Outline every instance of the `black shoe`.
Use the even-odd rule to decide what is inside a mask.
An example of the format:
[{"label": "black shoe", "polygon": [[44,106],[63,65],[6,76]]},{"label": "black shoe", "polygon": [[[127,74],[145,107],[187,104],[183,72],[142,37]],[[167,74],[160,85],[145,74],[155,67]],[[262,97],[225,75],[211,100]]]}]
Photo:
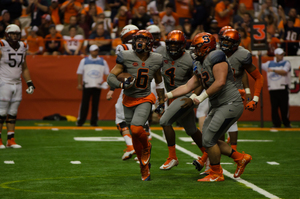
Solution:
[{"label": "black shoe", "polygon": [[97,126],[99,125],[97,124],[90,124],[90,126],[98,127]]},{"label": "black shoe", "polygon": [[81,123],[76,122],[76,126],[81,127],[79,126],[83,126],[83,124],[79,124]]},{"label": "black shoe", "polygon": [[285,126],[285,128],[292,128],[290,124],[289,126]]}]

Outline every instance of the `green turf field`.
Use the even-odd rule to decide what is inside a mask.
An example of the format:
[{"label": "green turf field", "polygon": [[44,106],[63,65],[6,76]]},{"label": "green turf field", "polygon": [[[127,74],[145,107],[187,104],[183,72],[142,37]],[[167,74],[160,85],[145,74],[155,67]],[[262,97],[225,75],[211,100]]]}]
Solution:
[{"label": "green turf field", "polygon": [[[6,149],[0,150],[0,199],[35,199],[95,198],[300,198],[300,190],[298,182],[300,175],[300,157],[299,153],[300,131],[294,129],[271,132],[267,129],[256,130],[246,129],[239,132],[239,137],[242,141],[238,145],[238,150],[251,154],[253,159],[239,180],[231,178],[236,168],[231,159],[223,156],[221,160],[225,176],[225,182],[197,182],[197,179],[202,178],[191,163],[197,154],[201,154],[200,150],[189,141],[182,140],[188,137],[183,130],[176,130],[177,140],[177,155],[179,159],[179,165],[168,171],[163,171],[158,168],[165,162],[168,155],[167,147],[162,136],[161,130],[153,130],[151,165],[151,181],[147,182],[141,181],[139,166],[133,159],[125,161],[121,160],[125,146],[125,141],[111,141],[106,138],[106,141],[75,141],[73,137],[114,137],[121,137],[117,130],[105,130],[104,126],[114,126],[114,122],[99,122],[100,127],[87,130],[75,128],[74,122],[24,121],[18,121],[16,126],[54,127],[46,129],[16,129],[16,142],[21,145],[22,149]],[[259,123],[239,123],[239,127],[255,127]],[[6,141],[6,130],[2,130],[2,139]],[[71,164],[71,161],[80,161],[80,164]],[[69,127],[64,129],[56,128],[61,126]],[[293,126],[299,125],[299,123],[292,122]]]}]

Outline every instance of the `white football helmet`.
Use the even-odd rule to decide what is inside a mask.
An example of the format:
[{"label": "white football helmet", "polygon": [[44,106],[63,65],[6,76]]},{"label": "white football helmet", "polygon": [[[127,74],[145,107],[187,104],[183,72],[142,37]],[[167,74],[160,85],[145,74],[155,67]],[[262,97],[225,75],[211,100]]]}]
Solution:
[{"label": "white football helmet", "polygon": [[156,25],[151,25],[147,27],[146,30],[150,32],[153,36],[154,37],[155,45],[158,45],[159,40],[160,42],[161,37],[161,33],[160,28]]},{"label": "white football helmet", "polygon": [[121,34],[120,34],[122,42],[125,43],[130,43],[132,42],[132,38],[135,33],[139,31],[139,28],[137,26],[133,25],[126,25],[122,30]]},{"label": "white football helmet", "polygon": [[[21,31],[19,27],[20,26],[18,26],[14,24],[11,24],[7,26],[5,30],[7,40],[12,42],[16,42],[20,40],[21,38]],[[13,40],[10,36],[9,34],[11,33],[16,33],[18,35],[17,40]]]}]

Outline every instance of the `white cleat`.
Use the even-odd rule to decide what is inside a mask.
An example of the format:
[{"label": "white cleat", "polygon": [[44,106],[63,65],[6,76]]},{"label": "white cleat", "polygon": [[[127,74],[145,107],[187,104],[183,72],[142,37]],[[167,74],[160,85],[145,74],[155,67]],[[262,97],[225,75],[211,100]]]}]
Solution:
[{"label": "white cleat", "polygon": [[178,159],[176,159],[168,158],[166,162],[159,168],[162,170],[169,170],[173,167],[178,165],[179,163]]},{"label": "white cleat", "polygon": [[130,159],[135,152],[135,150],[131,150],[133,151],[127,151],[123,154],[122,159],[123,160],[125,160]]},{"label": "white cleat", "polygon": [[13,138],[9,139],[11,140],[7,140],[6,147],[9,148],[22,148],[21,145],[16,144],[15,139]]},{"label": "white cleat", "polygon": [[0,146],[0,149],[5,149],[6,148],[2,143]]}]

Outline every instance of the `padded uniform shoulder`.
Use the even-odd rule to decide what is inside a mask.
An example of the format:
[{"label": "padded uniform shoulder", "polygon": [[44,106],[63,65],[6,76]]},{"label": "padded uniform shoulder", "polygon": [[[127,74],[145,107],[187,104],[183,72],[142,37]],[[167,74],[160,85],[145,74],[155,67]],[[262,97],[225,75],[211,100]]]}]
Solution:
[{"label": "padded uniform shoulder", "polygon": [[226,62],[227,60],[226,61],[226,56],[224,52],[220,50],[216,50],[212,51],[209,55],[209,58],[212,65],[214,65],[222,62]]},{"label": "padded uniform shoulder", "polygon": [[242,64],[248,65],[252,64],[252,54],[246,49],[240,46],[239,46],[238,50],[232,55],[235,56],[237,60],[240,60],[238,61]]}]

